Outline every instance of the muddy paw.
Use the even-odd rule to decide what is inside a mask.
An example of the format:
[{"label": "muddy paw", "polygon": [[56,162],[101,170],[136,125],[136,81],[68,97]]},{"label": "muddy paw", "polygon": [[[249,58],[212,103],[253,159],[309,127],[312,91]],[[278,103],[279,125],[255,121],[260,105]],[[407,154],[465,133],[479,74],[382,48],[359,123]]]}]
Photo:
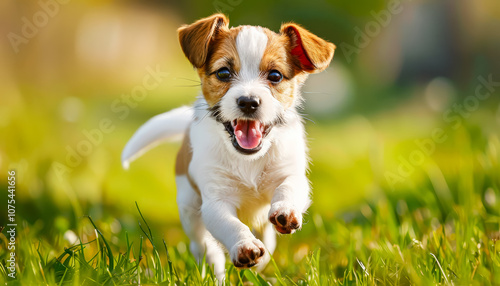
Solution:
[{"label": "muddy paw", "polygon": [[301,227],[302,222],[302,218],[301,213],[295,210],[291,207],[284,204],[276,203],[271,206],[269,217],[269,221],[274,224],[277,231],[283,234],[289,234],[294,232]]},{"label": "muddy paw", "polygon": [[249,268],[255,265],[260,262],[265,253],[265,248],[263,244],[260,240],[255,239],[251,240],[245,240],[241,241],[234,246],[231,251],[231,256],[233,264],[237,267],[242,268]]}]

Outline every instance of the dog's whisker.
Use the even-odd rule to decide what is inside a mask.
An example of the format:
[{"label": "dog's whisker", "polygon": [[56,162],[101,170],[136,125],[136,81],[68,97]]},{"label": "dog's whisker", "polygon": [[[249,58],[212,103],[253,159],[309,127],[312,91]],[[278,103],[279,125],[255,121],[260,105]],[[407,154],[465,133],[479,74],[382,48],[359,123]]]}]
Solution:
[{"label": "dog's whisker", "polygon": [[331,95],[335,95],[334,93],[324,92],[317,92],[311,91],[309,92],[301,92],[304,94],[318,94]]},{"label": "dog's whisker", "polygon": [[209,107],[208,108],[208,104],[206,104],[207,107],[205,108],[201,108],[201,105],[200,108],[200,109],[197,110],[207,110],[207,111],[201,119],[197,122],[194,124],[199,124],[209,116],[211,111]]},{"label": "dog's whisker", "polygon": [[303,119],[308,121],[314,124],[316,124],[315,121],[310,118],[309,119],[309,115],[305,113],[300,113],[299,111],[298,115],[302,117]]},{"label": "dog's whisker", "polygon": [[309,114],[302,112],[297,111],[297,114],[302,118],[307,121],[311,122],[315,124],[315,123],[310,117],[309,119]]},{"label": "dog's whisker", "polygon": [[200,84],[196,84],[198,85],[174,85],[174,87],[198,87],[202,85]]},{"label": "dog's whisker", "polygon": [[181,77],[177,77],[173,79],[180,79],[194,82],[202,84],[201,83],[201,81],[187,78]]},{"label": "dog's whisker", "polygon": [[313,120],[307,117],[304,117],[303,115],[303,119],[310,122],[314,124],[315,124],[317,123]]}]

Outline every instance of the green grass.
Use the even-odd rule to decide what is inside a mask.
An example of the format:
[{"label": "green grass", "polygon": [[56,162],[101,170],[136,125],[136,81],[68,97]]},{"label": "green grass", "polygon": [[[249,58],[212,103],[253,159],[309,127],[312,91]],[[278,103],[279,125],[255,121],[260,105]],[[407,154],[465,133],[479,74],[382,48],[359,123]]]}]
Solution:
[{"label": "green grass", "polygon": [[[227,280],[236,285],[263,285],[267,283],[282,285],[418,285],[449,284],[500,285],[500,227],[499,188],[499,158],[500,144],[497,137],[490,137],[483,149],[475,150],[469,149],[466,156],[461,157],[462,165],[457,166],[458,173],[443,177],[443,171],[436,165],[427,168],[428,178],[405,192],[382,190],[377,198],[365,201],[351,211],[346,210],[333,219],[325,221],[319,213],[313,212],[306,216],[306,223],[302,231],[291,237],[280,236],[281,244],[268,268],[261,275],[249,270],[239,270],[227,264]],[[18,245],[19,264],[18,279],[13,281],[7,279],[4,263],[0,267],[1,277],[11,285],[37,284],[42,285],[124,285],[147,284],[176,285],[217,285],[211,268],[204,262],[196,263],[184,244],[171,245],[150,227],[137,206],[135,215],[140,230],[130,235],[126,230],[113,234],[108,223],[84,217],[77,223],[81,228],[81,243],[62,249],[56,246],[64,243],[49,244],[35,225],[24,224],[19,230]],[[7,238],[2,234],[0,238],[2,247],[1,260],[5,263]]]},{"label": "green grass", "polygon": [[[305,216],[303,229],[293,235],[281,235],[272,261],[262,273],[237,269],[227,263],[227,280],[236,285],[375,285],[434,285],[438,284],[471,285],[500,285],[500,133],[494,112],[499,104],[492,101],[475,112],[456,130],[442,122],[441,115],[409,102],[389,110],[365,116],[355,115],[332,122],[318,120],[315,124],[308,122],[306,127],[309,134],[312,163],[309,176],[313,186],[313,206]],[[53,161],[64,162],[64,149],[66,145],[74,146],[82,137],[81,129],[91,129],[108,111],[89,113],[76,123],[65,122],[50,114],[57,114],[57,106],[35,98],[23,107],[24,112],[12,117],[12,124],[0,130],[11,139],[0,142],[2,157],[6,162],[18,162],[17,215],[17,256],[19,260],[16,280],[8,279],[5,265],[8,257],[6,229],[0,235],[0,280],[12,285],[122,285],[149,284],[176,285],[217,284],[211,269],[205,262],[198,263],[188,251],[188,241],[181,229],[176,209],[172,166],[178,145],[167,144],[151,151],[136,162],[128,172],[123,171],[118,160],[121,149],[133,131],[152,114],[168,109],[159,96],[155,99],[146,115],[116,122],[116,131],[105,139],[85,160],[63,179],[57,179],[51,168]],[[391,187],[385,179],[386,172],[397,172],[400,156],[407,158],[415,148],[415,140],[429,137],[436,127],[445,129],[449,140],[436,146],[435,150],[402,181]],[[109,106],[109,99],[88,99],[89,111]],[[64,237],[76,233],[79,242],[72,244]],[[35,125],[33,133],[21,127]],[[0,164],[2,171],[6,171],[6,164]],[[5,189],[6,183],[1,181],[0,186]]]}]

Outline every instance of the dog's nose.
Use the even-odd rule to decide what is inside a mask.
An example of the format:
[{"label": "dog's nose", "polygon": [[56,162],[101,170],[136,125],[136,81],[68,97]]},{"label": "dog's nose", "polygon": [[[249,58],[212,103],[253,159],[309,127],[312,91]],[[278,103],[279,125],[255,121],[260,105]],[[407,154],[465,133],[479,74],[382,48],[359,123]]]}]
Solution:
[{"label": "dog's nose", "polygon": [[247,114],[251,114],[255,112],[258,108],[260,104],[258,99],[253,97],[250,97],[242,96],[237,99],[237,103],[238,107],[243,113]]}]

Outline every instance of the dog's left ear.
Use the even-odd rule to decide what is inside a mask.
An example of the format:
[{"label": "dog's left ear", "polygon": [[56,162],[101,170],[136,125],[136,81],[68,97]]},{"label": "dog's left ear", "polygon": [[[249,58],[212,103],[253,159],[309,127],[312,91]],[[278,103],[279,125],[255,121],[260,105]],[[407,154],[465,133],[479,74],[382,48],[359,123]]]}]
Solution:
[{"label": "dog's left ear", "polygon": [[280,30],[281,34],[287,36],[290,42],[289,50],[294,59],[295,64],[300,68],[298,69],[311,73],[315,73],[320,72],[327,68],[334,55],[335,45],[326,41],[311,33],[297,24],[292,23],[288,23],[282,25]]}]

